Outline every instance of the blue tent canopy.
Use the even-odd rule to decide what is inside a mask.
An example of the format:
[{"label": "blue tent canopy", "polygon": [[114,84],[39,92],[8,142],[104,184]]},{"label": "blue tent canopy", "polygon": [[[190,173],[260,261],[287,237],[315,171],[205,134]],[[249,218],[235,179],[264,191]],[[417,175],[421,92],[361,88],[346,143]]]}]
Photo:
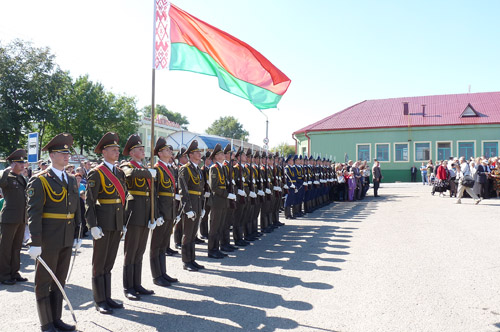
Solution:
[{"label": "blue tent canopy", "polygon": [[202,135],[198,135],[198,138],[202,140],[206,144],[208,149],[214,149],[215,146],[218,142],[223,148],[228,144],[230,144],[230,141],[219,137]]}]

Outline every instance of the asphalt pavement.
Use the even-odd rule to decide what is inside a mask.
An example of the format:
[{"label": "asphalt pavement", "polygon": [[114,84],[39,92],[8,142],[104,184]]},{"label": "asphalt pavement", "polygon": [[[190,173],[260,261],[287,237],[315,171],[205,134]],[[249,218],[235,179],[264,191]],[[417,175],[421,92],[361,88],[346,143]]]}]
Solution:
[{"label": "asphalt pavement", "polygon": [[[142,297],[142,301],[133,302],[125,299],[122,290],[123,242],[120,246],[112,277],[114,299],[124,303],[125,308],[110,315],[97,314],[92,302],[91,275],[92,241],[86,238],[80,251],[66,291],[75,311],[80,331],[124,331],[128,332],[165,331],[322,331],[363,332],[367,331],[394,332],[419,331],[453,332],[500,331],[500,219],[500,199],[486,200],[475,206],[471,199],[463,199],[461,205],[454,205],[454,198],[430,196],[430,187],[419,184],[383,184],[379,198],[374,198],[370,189],[367,199],[357,202],[338,202],[299,219],[285,221],[286,225],[221,260],[208,259],[206,244],[197,245],[197,261],[207,268],[201,272],[183,271],[180,256],[167,257],[167,272],[181,282],[162,289],[152,283],[147,249],[143,265],[143,286],[155,291],[155,295]],[[21,273],[30,281],[12,286],[0,285],[0,331],[40,331],[33,290],[34,264],[23,248]],[[71,322],[71,315],[65,306],[63,321]]]}]

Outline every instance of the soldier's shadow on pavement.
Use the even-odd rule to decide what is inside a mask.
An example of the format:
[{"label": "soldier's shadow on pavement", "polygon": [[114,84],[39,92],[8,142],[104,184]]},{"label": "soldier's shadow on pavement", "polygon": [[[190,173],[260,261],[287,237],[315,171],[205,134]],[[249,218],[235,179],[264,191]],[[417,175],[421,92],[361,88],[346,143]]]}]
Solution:
[{"label": "soldier's shadow on pavement", "polygon": [[[138,323],[157,328],[160,332],[168,326],[168,330],[175,331],[253,331],[257,330],[266,331],[273,331],[279,329],[293,329],[298,327],[299,323],[291,319],[266,315],[266,311],[259,308],[274,308],[278,306],[282,306],[296,310],[312,310],[312,305],[299,301],[285,301],[280,295],[235,287],[202,286],[191,284],[183,284],[175,287],[189,293],[213,298],[216,300],[190,300],[155,296],[142,298],[144,301],[164,307],[166,312],[151,311],[151,313],[138,312],[133,310],[134,307],[141,308],[140,303],[126,304],[126,310],[119,311],[114,315],[118,318],[128,319]],[[171,314],[167,311],[173,310],[184,312],[186,314]],[[232,322],[230,325],[213,320],[226,320]]]}]

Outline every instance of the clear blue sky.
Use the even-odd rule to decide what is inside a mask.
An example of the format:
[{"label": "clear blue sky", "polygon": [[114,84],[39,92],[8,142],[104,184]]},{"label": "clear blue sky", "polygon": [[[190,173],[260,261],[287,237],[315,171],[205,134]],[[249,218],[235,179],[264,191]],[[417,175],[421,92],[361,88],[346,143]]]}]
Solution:
[{"label": "clear blue sky", "polygon": [[[366,99],[443,94],[466,93],[470,84],[472,92],[500,91],[500,1],[343,1],[313,0],[309,1],[287,0],[179,0],[172,3],[192,14],[252,45],[292,79],[291,86],[280,102],[278,110],[268,110],[271,147],[283,141],[293,143],[291,132]],[[30,40],[37,46],[48,46],[57,57],[57,62],[74,77],[88,73],[92,80],[101,82],[106,88],[116,93],[136,96],[139,108],[151,102],[151,68],[153,21],[153,0],[94,0],[80,1],[54,0],[50,1],[28,0],[20,1],[0,0],[0,40],[4,43],[14,38]],[[218,116],[235,115],[251,134],[250,141],[259,145],[265,135],[265,117],[247,101],[220,90],[215,78],[184,72],[159,71],[157,75],[157,102],[189,117],[191,131],[203,132]]]}]

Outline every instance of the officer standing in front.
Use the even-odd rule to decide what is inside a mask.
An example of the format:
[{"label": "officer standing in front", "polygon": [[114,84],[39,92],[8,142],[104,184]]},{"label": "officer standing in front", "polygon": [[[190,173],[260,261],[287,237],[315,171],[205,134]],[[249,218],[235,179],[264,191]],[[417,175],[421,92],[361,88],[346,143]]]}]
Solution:
[{"label": "officer standing in front", "polygon": [[[75,228],[80,226],[81,216],[79,193],[75,177],[66,173],[63,168],[69,163],[70,153],[70,148],[73,143],[72,135],[64,133],[55,136],[41,151],[49,151],[49,156],[52,162],[51,166],[30,179],[27,190],[28,198],[28,219],[32,240],[29,250],[29,254],[35,261],[39,255],[54,273],[60,283],[64,287],[70,263],[72,248],[74,241]],[[42,331],[56,332],[56,328],[61,331],[74,331],[76,326],[64,323],[61,319],[63,295],[57,287],[48,271],[37,261],[35,275],[35,292],[37,303],[37,309]]]},{"label": "officer standing in front", "polygon": [[24,282],[28,279],[23,277],[19,274],[20,266],[20,253],[25,230],[26,218],[26,196],[25,192],[27,183],[22,174],[25,168],[25,162],[27,155],[26,150],[18,149],[9,155],[6,159],[10,163],[10,167],[0,173],[0,185],[4,198],[4,204],[0,214],[0,283],[7,285],[12,285],[18,282]]},{"label": "officer standing in front", "polygon": [[126,191],[125,176],[122,170],[115,166],[120,154],[120,150],[118,142],[119,138],[116,133],[108,132],[101,139],[95,148],[94,153],[103,155],[103,162],[88,173],[88,184],[86,190],[86,219],[93,238],[92,275],[92,286],[95,309],[102,314],[112,314],[113,310],[123,308],[122,304],[115,301],[111,298],[111,271],[114,265],[120,241],[124,227],[124,206],[126,199]]},{"label": "officer standing in front", "polygon": [[142,263],[145,250],[150,229],[156,228],[156,222],[151,214],[150,199],[152,176],[149,170],[142,165],[142,160],[145,156],[144,150],[144,146],[139,135],[133,134],[128,139],[123,151],[123,155],[131,157],[130,161],[120,166],[125,174],[128,193],[125,211],[127,221],[124,248],[123,284],[125,297],[131,300],[140,300],[140,295],[149,295],[154,294],[154,291],[145,289],[142,285]]},{"label": "officer standing in front", "polygon": [[199,216],[203,217],[202,212],[202,196],[204,192],[204,183],[199,164],[201,160],[201,151],[199,150],[197,140],[193,140],[184,154],[188,156],[189,161],[179,169],[179,193],[181,197],[182,225],[183,232],[182,239],[182,253],[183,269],[190,271],[197,271],[205,267],[195,262],[195,242],[198,225],[197,221]]},{"label": "officer standing in front", "polygon": [[177,282],[178,279],[170,277],[166,271],[166,255],[169,248],[170,240],[173,229],[175,216],[175,198],[177,183],[171,165],[173,155],[172,146],[168,145],[165,137],[159,137],[155,145],[154,154],[160,159],[155,166],[156,174],[155,190],[157,197],[155,206],[158,214],[157,225],[152,234],[150,246],[150,265],[154,284],[163,287],[170,286],[172,282]]}]

